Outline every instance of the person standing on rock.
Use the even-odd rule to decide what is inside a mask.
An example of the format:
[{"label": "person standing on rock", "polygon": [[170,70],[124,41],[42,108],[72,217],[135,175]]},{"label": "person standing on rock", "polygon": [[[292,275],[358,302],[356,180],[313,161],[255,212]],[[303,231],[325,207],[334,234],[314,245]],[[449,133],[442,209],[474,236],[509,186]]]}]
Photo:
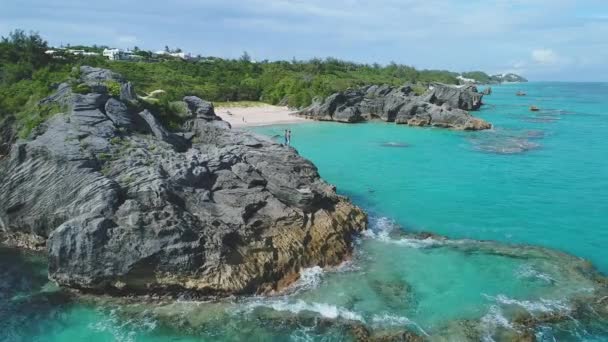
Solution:
[{"label": "person standing on rock", "polygon": [[287,146],[289,142],[288,137],[288,131],[289,130],[285,129],[284,134],[284,145],[286,145]]},{"label": "person standing on rock", "polygon": [[291,130],[288,130],[287,133],[287,145],[290,145],[291,141]]}]

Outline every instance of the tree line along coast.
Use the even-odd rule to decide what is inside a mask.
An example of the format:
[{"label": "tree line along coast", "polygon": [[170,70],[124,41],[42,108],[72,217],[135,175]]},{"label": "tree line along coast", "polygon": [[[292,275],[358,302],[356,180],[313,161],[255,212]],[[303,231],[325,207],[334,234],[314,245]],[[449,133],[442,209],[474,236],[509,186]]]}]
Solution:
[{"label": "tree line along coast", "polygon": [[[62,111],[55,106],[41,105],[39,101],[54,92],[59,84],[67,79],[77,81],[79,67],[83,65],[106,68],[121,74],[135,85],[141,94],[150,94],[157,90],[146,105],[164,121],[169,128],[178,127],[182,120],[174,112],[184,112],[184,108],[176,108],[175,102],[188,95],[197,96],[209,101],[260,101],[270,104],[287,106],[300,109],[311,105],[315,99],[323,99],[335,93],[372,84],[394,86],[410,85],[415,93],[423,94],[432,82],[447,84],[478,83],[495,83],[526,80],[519,76],[510,74],[492,76],[480,71],[461,73],[439,70],[418,70],[410,66],[393,63],[387,65],[354,63],[331,58],[302,61],[294,59],[290,61],[254,61],[246,52],[240,59],[230,59],[196,56],[189,59],[172,56],[176,51],[183,53],[180,49],[164,49],[170,52],[163,54],[156,54],[140,49],[132,49],[131,53],[142,57],[125,61],[113,61],[102,55],[107,46],[70,46],[71,50],[80,51],[84,53],[63,53],[60,58],[47,52],[53,49],[39,34],[17,30],[0,40],[0,127],[12,127],[13,134],[25,137],[50,115]],[[73,88],[78,91],[78,84]]]}]

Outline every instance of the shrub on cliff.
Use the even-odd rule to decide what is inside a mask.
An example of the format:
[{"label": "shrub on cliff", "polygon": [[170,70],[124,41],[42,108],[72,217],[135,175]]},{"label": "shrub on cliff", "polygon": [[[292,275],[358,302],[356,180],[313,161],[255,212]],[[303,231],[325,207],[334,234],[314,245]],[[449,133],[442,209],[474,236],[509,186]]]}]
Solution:
[{"label": "shrub on cliff", "polygon": [[105,84],[107,88],[108,92],[109,95],[116,98],[120,97],[121,87],[119,83],[115,81],[106,81]]},{"label": "shrub on cliff", "polygon": [[79,83],[81,84],[76,84],[76,85],[72,87],[72,92],[79,94],[87,94],[91,92],[91,87],[88,85],[84,83]]}]

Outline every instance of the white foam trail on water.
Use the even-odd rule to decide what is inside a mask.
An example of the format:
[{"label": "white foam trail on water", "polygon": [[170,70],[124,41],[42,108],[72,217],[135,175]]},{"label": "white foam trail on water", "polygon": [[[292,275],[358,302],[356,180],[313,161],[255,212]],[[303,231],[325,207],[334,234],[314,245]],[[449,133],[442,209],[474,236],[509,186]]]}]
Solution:
[{"label": "white foam trail on water", "polygon": [[410,238],[400,238],[398,239],[389,237],[391,232],[396,229],[400,229],[399,225],[394,221],[386,217],[370,218],[370,229],[363,232],[363,236],[383,242],[402,246],[406,247],[419,249],[428,248],[439,246],[443,246],[449,243],[458,243],[458,241],[445,241],[436,239],[429,237],[424,239]]},{"label": "white foam trail on water", "polygon": [[[508,297],[505,295],[500,294],[494,297],[484,294],[484,296],[490,300],[494,301],[498,304],[515,306],[519,306],[532,314],[539,313],[550,313],[559,312],[568,313],[572,310],[565,302],[558,300],[551,300],[541,298],[537,301],[519,300]],[[501,327],[516,330],[509,320],[503,315],[502,311],[498,305],[492,305],[490,308],[488,313],[481,318],[481,327],[483,331],[482,341],[487,342],[495,342],[493,336],[497,328]]]},{"label": "white foam trail on water", "polygon": [[290,341],[299,342],[311,342],[315,341],[315,336],[311,335],[311,331],[313,331],[313,328],[307,327],[301,327],[293,332],[290,336]]},{"label": "white foam trail on water", "polygon": [[98,332],[106,332],[111,334],[116,342],[134,342],[137,340],[136,336],[138,332],[149,332],[155,330],[157,325],[156,321],[148,317],[143,318],[143,320],[139,320],[131,319],[124,321],[118,316],[116,309],[112,309],[105,319],[100,320],[94,323],[89,324],[88,328]]},{"label": "white foam trail on water", "polygon": [[540,312],[544,313],[555,312],[570,312],[571,308],[564,302],[559,300],[552,300],[541,298],[537,301],[519,300],[513,299],[501,294],[494,297],[487,295],[483,295],[487,298],[501,304],[508,305],[514,305],[519,306],[525,309],[529,312],[533,313]]},{"label": "white foam trail on water", "polygon": [[549,284],[553,284],[557,281],[550,276],[550,275],[540,272],[536,270],[530,265],[521,265],[516,272],[516,276],[521,279],[527,279],[532,278],[541,280]]},{"label": "white foam trail on water", "polygon": [[431,336],[415,322],[404,316],[399,316],[388,314],[384,314],[382,315],[375,315],[372,317],[372,321],[375,325],[386,326],[413,326],[426,336]]},{"label": "white foam trail on water", "polygon": [[296,314],[304,312],[312,312],[329,319],[337,319],[339,318],[349,320],[364,322],[363,318],[360,314],[350,310],[330,304],[313,302],[306,302],[303,300],[298,300],[294,302],[291,302],[286,299],[282,299],[276,300],[259,301],[251,303],[246,307],[250,311],[259,307],[263,307],[270,308],[277,311],[284,311]]},{"label": "white foam trail on water", "polygon": [[487,314],[482,317],[480,321],[481,328],[483,332],[482,341],[485,342],[495,342],[493,336],[496,331],[497,327],[502,327],[510,329],[514,329],[511,323],[503,314],[501,309],[497,305],[492,305],[489,310]]},{"label": "white foam trail on water", "polygon": [[346,261],[337,266],[324,269],[319,266],[316,266],[308,268],[302,268],[300,271],[300,275],[299,279],[288,287],[284,292],[285,293],[293,294],[301,291],[314,289],[320,286],[324,275],[328,272],[346,272],[358,270],[358,267],[351,262],[353,261]]},{"label": "white foam trail on water", "polygon": [[308,268],[304,268],[300,270],[300,277],[295,283],[290,286],[289,290],[294,292],[311,289],[318,287],[321,282],[324,271],[321,267],[317,266]]}]

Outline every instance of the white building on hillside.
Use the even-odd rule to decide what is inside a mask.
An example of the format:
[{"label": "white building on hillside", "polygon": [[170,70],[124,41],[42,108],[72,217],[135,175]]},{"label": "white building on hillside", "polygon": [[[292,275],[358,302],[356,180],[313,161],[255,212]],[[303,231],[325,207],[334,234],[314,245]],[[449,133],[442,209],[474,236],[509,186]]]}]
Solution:
[{"label": "white building on hillside", "polygon": [[121,51],[118,49],[114,49],[116,48],[112,49],[104,49],[102,55],[110,60],[120,60],[120,55]]},{"label": "white building on hillside", "polygon": [[111,49],[104,49],[103,54],[103,56],[108,58],[110,60],[137,60],[143,58],[142,56],[138,55],[137,55],[133,52],[129,50],[124,50],[113,48]]},{"label": "white building on hillside", "polygon": [[88,52],[84,50],[67,49],[66,52],[74,55],[89,56],[95,56],[100,54],[93,52]]},{"label": "white building on hillside", "polygon": [[192,57],[190,53],[180,52],[169,52],[163,50],[157,51],[153,54],[161,56],[163,55],[170,56],[187,60],[191,59]]},{"label": "white building on hillside", "polygon": [[180,58],[186,60],[191,59],[191,54],[189,53],[181,52],[177,52],[175,53],[170,53],[171,56]]},{"label": "white building on hillside", "polygon": [[461,75],[460,75],[456,77],[458,80],[464,83],[470,83],[474,84],[478,82],[474,79],[464,77]]}]

